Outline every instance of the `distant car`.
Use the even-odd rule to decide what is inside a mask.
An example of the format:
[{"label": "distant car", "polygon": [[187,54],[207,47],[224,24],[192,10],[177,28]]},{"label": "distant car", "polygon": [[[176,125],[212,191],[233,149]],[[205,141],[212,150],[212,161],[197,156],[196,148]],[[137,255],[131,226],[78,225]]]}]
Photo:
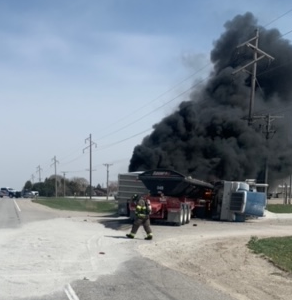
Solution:
[{"label": "distant car", "polygon": [[34,195],[30,192],[24,192],[23,194],[23,198],[32,198],[33,196]]},{"label": "distant car", "polygon": [[23,191],[22,196],[24,198],[37,198],[39,196],[39,192],[37,191],[29,191],[25,190],[27,191]]},{"label": "distant car", "polygon": [[32,191],[30,192],[34,195],[32,196],[35,197],[35,198],[39,196],[39,192],[37,191]]},{"label": "distant car", "polygon": [[1,188],[1,192],[3,193],[3,196],[7,196],[11,198],[15,198],[13,197],[17,198],[17,191],[12,188],[6,187],[5,188]]},{"label": "distant car", "polygon": [[0,189],[0,198],[4,198],[2,197],[5,196],[5,195]]}]

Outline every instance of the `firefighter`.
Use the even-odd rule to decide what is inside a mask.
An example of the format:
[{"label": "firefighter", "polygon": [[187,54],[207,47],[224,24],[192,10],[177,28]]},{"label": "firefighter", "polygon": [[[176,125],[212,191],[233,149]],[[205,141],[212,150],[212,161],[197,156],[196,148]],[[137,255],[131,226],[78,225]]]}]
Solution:
[{"label": "firefighter", "polygon": [[152,240],[153,237],[151,228],[150,227],[150,219],[149,215],[151,214],[151,206],[150,201],[136,194],[134,194],[132,198],[132,201],[134,201],[136,205],[135,214],[135,219],[130,233],[125,235],[129,238],[133,239],[139,228],[142,225],[147,235],[144,240]]}]

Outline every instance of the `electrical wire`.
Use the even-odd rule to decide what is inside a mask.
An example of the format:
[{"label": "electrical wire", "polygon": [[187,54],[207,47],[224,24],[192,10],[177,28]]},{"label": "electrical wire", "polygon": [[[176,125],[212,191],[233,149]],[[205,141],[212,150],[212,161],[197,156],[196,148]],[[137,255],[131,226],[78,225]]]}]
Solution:
[{"label": "electrical wire", "polygon": [[104,150],[115,145],[119,144],[132,138],[138,136],[147,132],[148,132],[154,128],[149,128],[143,131],[133,135],[129,137],[116,142],[112,143],[108,145],[106,145],[100,148],[95,150],[94,152]]},{"label": "electrical wire", "polygon": [[[174,85],[174,86],[151,101],[147,103],[141,107],[135,110],[131,113],[123,117],[117,121],[106,127],[108,128],[111,127],[133,115],[134,114],[152,103],[158,100],[165,95],[176,88],[178,86],[185,82],[206,68],[211,65],[211,62],[178,83]],[[156,109],[149,112],[138,119],[122,127],[115,131],[109,133],[109,134],[105,135],[98,139],[99,140],[114,134],[132,125],[145,118],[159,109],[160,109],[173,101],[179,97],[192,89],[202,82],[207,79],[207,77],[202,80],[194,86],[191,87],[165,103]],[[146,130],[133,135],[129,137],[107,145],[103,146],[96,150],[97,151],[105,150],[115,145],[119,144],[132,138],[145,133],[151,130],[152,128]],[[292,8],[286,12],[270,22],[263,27],[266,27],[277,21],[286,15],[292,12]],[[79,156],[69,161],[61,164],[64,165],[69,164],[79,159],[84,155],[79,155]],[[278,66],[262,73],[258,75],[258,76],[272,71],[282,66]],[[292,32],[291,30],[281,36],[281,37],[286,35]],[[78,170],[74,172],[79,172]],[[76,153],[77,151],[73,152]],[[69,172],[72,173],[73,171]]]},{"label": "electrical wire", "polygon": [[283,14],[271,21],[262,27],[266,27],[277,21],[283,17],[291,12],[292,12],[292,9],[290,9]]},{"label": "electrical wire", "polygon": [[197,83],[186,90],[182,92],[165,103],[140,117],[124,126],[119,128],[119,129],[109,134],[105,135],[98,140],[100,140],[105,137],[111,136],[112,135],[138,122],[152,114],[158,110],[159,110],[175,100],[191,90],[199,85],[203,82],[208,78],[208,76],[203,79],[197,82]]},{"label": "electrical wire", "polygon": [[282,35],[280,36],[282,37],[290,33],[292,33],[292,30],[289,31]]},{"label": "electrical wire", "polygon": [[[179,86],[195,76],[196,75],[201,72],[205,69],[211,65],[211,63],[209,63],[197,70],[189,76],[182,80],[177,83],[172,87],[158,96],[152,100],[123,117],[118,120],[107,127],[108,128],[119,123],[124,120],[127,119],[133,115],[136,115],[136,113],[141,111],[141,110],[154,102],[155,102],[161,98],[168,93],[172,91]],[[97,139],[98,141],[106,136],[111,135],[111,133],[109,133]],[[117,131],[113,132],[116,133],[116,132]]]}]

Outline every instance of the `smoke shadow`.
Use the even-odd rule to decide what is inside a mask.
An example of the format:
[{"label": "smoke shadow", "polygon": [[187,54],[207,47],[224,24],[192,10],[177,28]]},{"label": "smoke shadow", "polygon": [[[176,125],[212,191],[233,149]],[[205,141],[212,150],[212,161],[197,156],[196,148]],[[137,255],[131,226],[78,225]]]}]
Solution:
[{"label": "smoke shadow", "polygon": [[132,222],[131,220],[126,218],[127,219],[120,219],[102,220],[98,220],[98,222],[104,226],[106,228],[108,228],[116,230],[127,230],[132,226]]}]

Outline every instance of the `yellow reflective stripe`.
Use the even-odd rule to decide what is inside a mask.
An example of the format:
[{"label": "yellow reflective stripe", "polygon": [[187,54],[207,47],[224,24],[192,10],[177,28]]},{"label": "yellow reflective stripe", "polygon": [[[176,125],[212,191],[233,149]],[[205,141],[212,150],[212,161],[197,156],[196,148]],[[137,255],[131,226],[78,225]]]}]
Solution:
[{"label": "yellow reflective stripe", "polygon": [[146,207],[136,206],[136,211],[146,211]]}]

